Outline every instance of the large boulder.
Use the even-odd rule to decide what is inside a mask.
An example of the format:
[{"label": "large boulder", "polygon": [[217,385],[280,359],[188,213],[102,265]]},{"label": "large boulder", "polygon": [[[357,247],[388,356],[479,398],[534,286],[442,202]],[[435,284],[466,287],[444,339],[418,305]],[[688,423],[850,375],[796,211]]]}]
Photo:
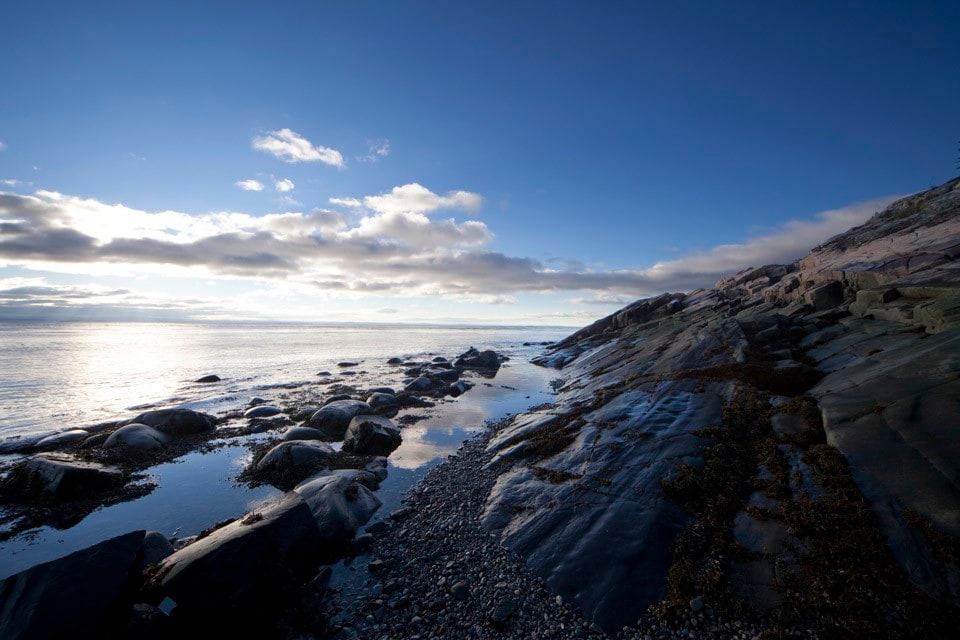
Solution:
[{"label": "large boulder", "polygon": [[297,578],[305,579],[315,572],[322,541],[313,514],[305,501],[297,493],[289,492],[275,502],[253,512],[168,556],[159,564],[156,581],[163,593],[176,603],[175,616],[200,619],[209,615],[225,616],[224,621],[239,615],[241,620],[249,621],[262,611],[275,607]]},{"label": "large boulder", "polygon": [[256,475],[270,483],[281,488],[288,488],[318,471],[327,467],[335,452],[329,444],[316,440],[288,440],[280,443],[268,451],[256,464]]},{"label": "large boulder", "polygon": [[361,471],[345,470],[321,475],[307,480],[295,487],[294,492],[300,495],[309,507],[318,527],[321,539],[327,543],[346,542],[352,540],[357,530],[367,522],[382,503],[356,475],[369,473]]},{"label": "large boulder", "polygon": [[173,436],[178,436],[202,433],[214,430],[216,425],[216,418],[210,415],[186,409],[163,409],[141,413],[127,424],[137,423],[153,427],[166,434]]},{"label": "large boulder", "polygon": [[388,455],[398,447],[402,441],[400,430],[387,417],[370,415],[356,416],[350,423],[342,447],[343,451],[360,455],[372,455],[383,456]]},{"label": "large boulder", "polygon": [[368,403],[357,400],[345,399],[331,402],[320,409],[306,422],[306,426],[319,430],[327,440],[336,441],[343,438],[351,420],[356,416],[362,414],[369,414],[373,411]]},{"label": "large boulder", "polygon": [[73,553],[63,558],[42,564],[0,581],[0,636],[6,640],[46,638],[69,638],[79,640],[86,638],[114,637],[110,632],[116,629],[119,622],[118,607],[133,568],[141,554],[145,531],[140,530],[122,535]]},{"label": "large boulder", "polygon": [[397,414],[399,410],[399,401],[394,393],[374,392],[367,397],[366,401],[370,406],[374,414],[391,417]]},{"label": "large boulder", "polygon": [[287,429],[281,438],[286,441],[299,440],[322,440],[322,434],[317,430],[309,427],[298,426]]},{"label": "large boulder", "polygon": [[472,347],[470,349],[459,356],[454,363],[455,367],[459,369],[471,369],[486,377],[491,377],[496,374],[501,365],[501,360],[506,359],[498,355],[495,351],[489,350],[479,351]]},{"label": "large boulder", "polygon": [[14,469],[5,483],[4,492],[8,495],[14,494],[21,499],[25,498],[42,502],[52,502],[92,497],[122,485],[125,481],[124,474],[118,468],[78,460],[71,455],[60,453],[40,453]]},{"label": "large boulder", "polygon": [[141,451],[154,451],[162,448],[171,440],[168,435],[157,429],[144,424],[134,423],[122,427],[110,435],[103,444],[103,448],[124,447]]}]

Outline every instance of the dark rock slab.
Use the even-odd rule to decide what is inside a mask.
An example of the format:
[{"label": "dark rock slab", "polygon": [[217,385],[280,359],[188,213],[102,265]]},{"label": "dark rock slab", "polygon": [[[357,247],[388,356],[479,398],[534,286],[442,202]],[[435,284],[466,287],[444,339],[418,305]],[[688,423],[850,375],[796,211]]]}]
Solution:
[{"label": "dark rock slab", "polygon": [[125,447],[141,451],[153,451],[161,449],[169,443],[170,437],[156,428],[137,423],[133,423],[122,427],[108,436],[102,445],[104,448]]},{"label": "dark rock slab", "polygon": [[164,409],[145,412],[130,420],[128,424],[137,423],[153,427],[166,434],[173,436],[189,435],[207,432],[214,430],[216,425],[216,418],[210,415],[186,409]]},{"label": "dark rock slab", "polygon": [[343,451],[360,455],[367,455],[386,456],[399,447],[402,441],[400,430],[387,417],[371,415],[361,415],[352,419],[347,430],[342,447]]},{"label": "dark rock slab", "polygon": [[372,409],[368,403],[357,400],[345,399],[329,403],[316,412],[304,425],[320,430],[326,440],[337,441],[343,438],[351,420],[356,416],[362,414],[372,414]]},{"label": "dark rock slab", "polygon": [[125,480],[124,474],[117,468],[79,460],[70,455],[62,453],[40,453],[20,465],[13,470],[4,487],[5,493],[42,502],[56,502],[93,497],[122,485]]},{"label": "dark rock slab", "polygon": [[73,553],[63,558],[42,564],[0,581],[0,636],[6,640],[53,638],[99,638],[116,628],[122,612],[119,606],[127,581],[140,553],[145,532],[141,530],[122,535]]},{"label": "dark rock slab", "polygon": [[294,492],[300,495],[308,506],[316,522],[320,539],[327,543],[350,542],[360,527],[366,524],[382,503],[370,489],[357,479],[353,472],[323,474],[308,480],[295,487]]}]

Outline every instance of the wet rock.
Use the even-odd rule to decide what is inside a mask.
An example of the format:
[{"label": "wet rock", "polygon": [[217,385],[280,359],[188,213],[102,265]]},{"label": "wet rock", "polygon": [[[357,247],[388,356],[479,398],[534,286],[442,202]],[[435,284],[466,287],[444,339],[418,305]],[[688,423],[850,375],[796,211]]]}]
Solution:
[{"label": "wet rock", "polygon": [[388,365],[400,365],[404,363],[404,359],[397,357],[391,357],[387,362]]},{"label": "wet rock", "polygon": [[472,369],[480,371],[494,372],[500,368],[501,364],[501,357],[496,352],[491,350],[479,351],[472,347],[470,349],[459,356],[454,362],[454,366],[461,369]]},{"label": "wet rock", "polygon": [[188,435],[207,432],[214,430],[216,425],[216,418],[210,415],[186,409],[165,409],[146,412],[139,415],[127,423],[143,424],[155,428],[168,435],[175,436]]},{"label": "wet rock", "polygon": [[344,400],[349,400],[353,398],[350,395],[345,393],[341,393],[326,397],[323,402],[323,406],[339,401]]},{"label": "wet rock", "polygon": [[291,427],[284,432],[283,437],[283,441],[302,440],[323,440],[323,436],[318,430],[308,427]]},{"label": "wet rock", "polygon": [[259,405],[249,409],[244,413],[244,417],[249,419],[252,418],[266,418],[275,416],[281,414],[282,411],[279,407],[267,405]]},{"label": "wet rock", "polygon": [[73,429],[67,431],[45,437],[38,441],[34,447],[35,450],[42,451],[60,448],[85,440],[91,435],[88,431],[81,429]]},{"label": "wet rock", "polygon": [[442,381],[423,376],[419,376],[407,385],[404,390],[405,392],[415,394],[428,392],[438,388],[444,386]]},{"label": "wet rock", "polygon": [[402,441],[400,431],[387,417],[367,415],[361,415],[352,419],[347,430],[342,447],[344,451],[360,455],[372,455],[383,456],[388,455],[400,445]]},{"label": "wet rock", "polygon": [[293,440],[280,443],[268,451],[256,464],[256,472],[258,476],[263,478],[275,486],[282,488],[287,488],[318,471],[327,467],[335,452],[327,443],[316,440]]},{"label": "wet rock", "polygon": [[211,383],[220,382],[221,378],[217,375],[211,374],[212,375],[206,375],[193,381],[196,383]]},{"label": "wet rock", "polygon": [[177,615],[190,619],[215,615],[232,615],[253,623],[257,614],[277,606],[284,595],[291,591],[291,576],[301,575],[305,580],[316,565],[322,543],[314,518],[307,503],[295,492],[289,492],[281,498],[179,550],[160,563],[156,583],[163,592],[175,602]]},{"label": "wet rock", "polygon": [[399,402],[395,395],[391,393],[375,392],[369,395],[366,400],[375,414],[390,417],[396,415],[399,409]]},{"label": "wet rock", "polygon": [[359,362],[349,361],[343,361],[345,362],[340,362],[336,365],[339,367],[344,368],[356,367],[360,364]]},{"label": "wet rock", "polygon": [[161,533],[157,531],[150,531],[145,533],[143,538],[139,560],[140,567],[144,567],[158,563],[174,552],[174,547],[166,537]]},{"label": "wet rock", "polygon": [[387,461],[387,457],[376,457],[365,466],[365,470],[375,476],[381,482],[388,476]]},{"label": "wet rock", "polygon": [[307,420],[322,407],[319,406],[309,405],[298,410],[293,416],[293,420],[297,422],[302,422]]},{"label": "wet rock", "polygon": [[153,427],[137,423],[133,423],[120,428],[106,438],[102,445],[104,448],[125,447],[140,451],[156,451],[166,446],[171,439],[168,435]]},{"label": "wet rock", "polygon": [[115,614],[132,568],[140,552],[145,531],[136,531],[110,539],[56,560],[42,564],[0,581],[0,636],[8,640],[43,638],[98,638],[117,630],[124,621]]},{"label": "wet rock", "polygon": [[315,519],[320,539],[327,543],[343,543],[352,541],[358,529],[369,521],[373,514],[381,505],[381,501],[367,487],[345,475],[331,474],[311,478],[297,486],[293,491],[301,496]]},{"label": "wet rock", "polygon": [[332,402],[321,408],[307,421],[306,425],[319,430],[327,440],[335,441],[343,439],[351,420],[358,415],[372,413],[372,408],[366,402],[345,399]]},{"label": "wet rock", "polygon": [[67,454],[59,453],[40,453],[15,468],[5,482],[4,493],[32,499],[42,502],[55,502],[92,497],[120,486],[125,483],[125,476],[119,469],[95,463],[81,461]]}]

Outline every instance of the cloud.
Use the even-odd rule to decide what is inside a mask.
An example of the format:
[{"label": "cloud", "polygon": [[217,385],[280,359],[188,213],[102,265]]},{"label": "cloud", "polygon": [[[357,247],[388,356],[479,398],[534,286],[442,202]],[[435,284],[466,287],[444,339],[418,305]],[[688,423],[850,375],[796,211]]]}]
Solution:
[{"label": "cloud", "polygon": [[395,187],[388,193],[375,196],[366,196],[363,201],[366,207],[378,213],[386,214],[397,213],[430,213],[439,209],[456,209],[472,212],[479,211],[483,201],[482,197],[478,194],[465,191],[451,191],[442,197],[417,183],[410,183],[405,185]]},{"label": "cloud", "polygon": [[287,179],[282,179],[278,180],[274,180],[274,184],[276,191],[283,193],[290,192],[295,188],[295,184],[291,180]]},{"label": "cloud", "polygon": [[22,181],[15,179],[4,179],[0,180],[0,184],[7,186],[13,187],[23,183]]},{"label": "cloud", "polygon": [[809,220],[787,222],[777,231],[749,240],[634,269],[600,270],[569,259],[552,258],[546,262],[490,250],[493,234],[485,224],[477,220],[434,219],[425,215],[442,207],[471,207],[481,196],[457,190],[442,197],[417,184],[397,187],[385,195],[365,197],[366,209],[360,218],[322,209],[308,212],[290,211],[258,216],[235,212],[215,212],[196,216],[174,211],[150,212],[47,191],[26,195],[0,192],[0,265],[47,271],[105,276],[159,275],[194,278],[237,278],[270,282],[271,286],[298,287],[297,296],[310,297],[310,292],[341,297],[373,295],[412,296],[442,296],[452,300],[511,303],[517,294],[580,291],[592,294],[567,301],[578,305],[618,305],[638,297],[710,286],[721,277],[749,266],[792,261],[831,236],[861,222],[892,199],[886,198],[821,213]]},{"label": "cloud", "polygon": [[364,156],[360,156],[358,159],[363,162],[373,163],[378,161],[382,158],[386,157],[391,153],[391,148],[389,140],[383,140],[370,143],[368,153]]},{"label": "cloud", "polygon": [[264,190],[264,185],[260,182],[256,180],[252,179],[245,179],[247,180],[238,181],[234,184],[239,188],[246,191],[256,191],[258,192]]},{"label": "cloud", "polygon": [[6,149],[7,145],[2,141],[0,141],[0,151],[2,151]]},{"label": "cloud", "polygon": [[339,198],[333,197],[329,199],[329,203],[337,206],[341,206],[351,208],[359,208],[363,206],[363,204],[359,199],[355,198]]},{"label": "cloud", "polygon": [[280,130],[270,132],[266,135],[254,138],[252,144],[253,148],[267,152],[285,162],[291,163],[319,161],[332,166],[343,167],[344,163],[341,153],[337,150],[321,146],[315,146],[309,141],[290,129],[285,128]]}]

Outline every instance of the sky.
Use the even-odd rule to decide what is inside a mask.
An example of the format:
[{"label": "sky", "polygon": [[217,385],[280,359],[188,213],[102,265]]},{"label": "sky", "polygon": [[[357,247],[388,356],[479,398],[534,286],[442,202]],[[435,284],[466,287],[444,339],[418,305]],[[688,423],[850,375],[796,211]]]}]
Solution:
[{"label": "sky", "polygon": [[944,182],[957,174],[960,47],[960,3],[952,2],[385,2],[32,2],[3,2],[0,108],[0,320],[245,320],[584,325],[640,297],[711,286],[719,277],[749,266],[792,261],[836,233],[862,222],[894,199]]}]

